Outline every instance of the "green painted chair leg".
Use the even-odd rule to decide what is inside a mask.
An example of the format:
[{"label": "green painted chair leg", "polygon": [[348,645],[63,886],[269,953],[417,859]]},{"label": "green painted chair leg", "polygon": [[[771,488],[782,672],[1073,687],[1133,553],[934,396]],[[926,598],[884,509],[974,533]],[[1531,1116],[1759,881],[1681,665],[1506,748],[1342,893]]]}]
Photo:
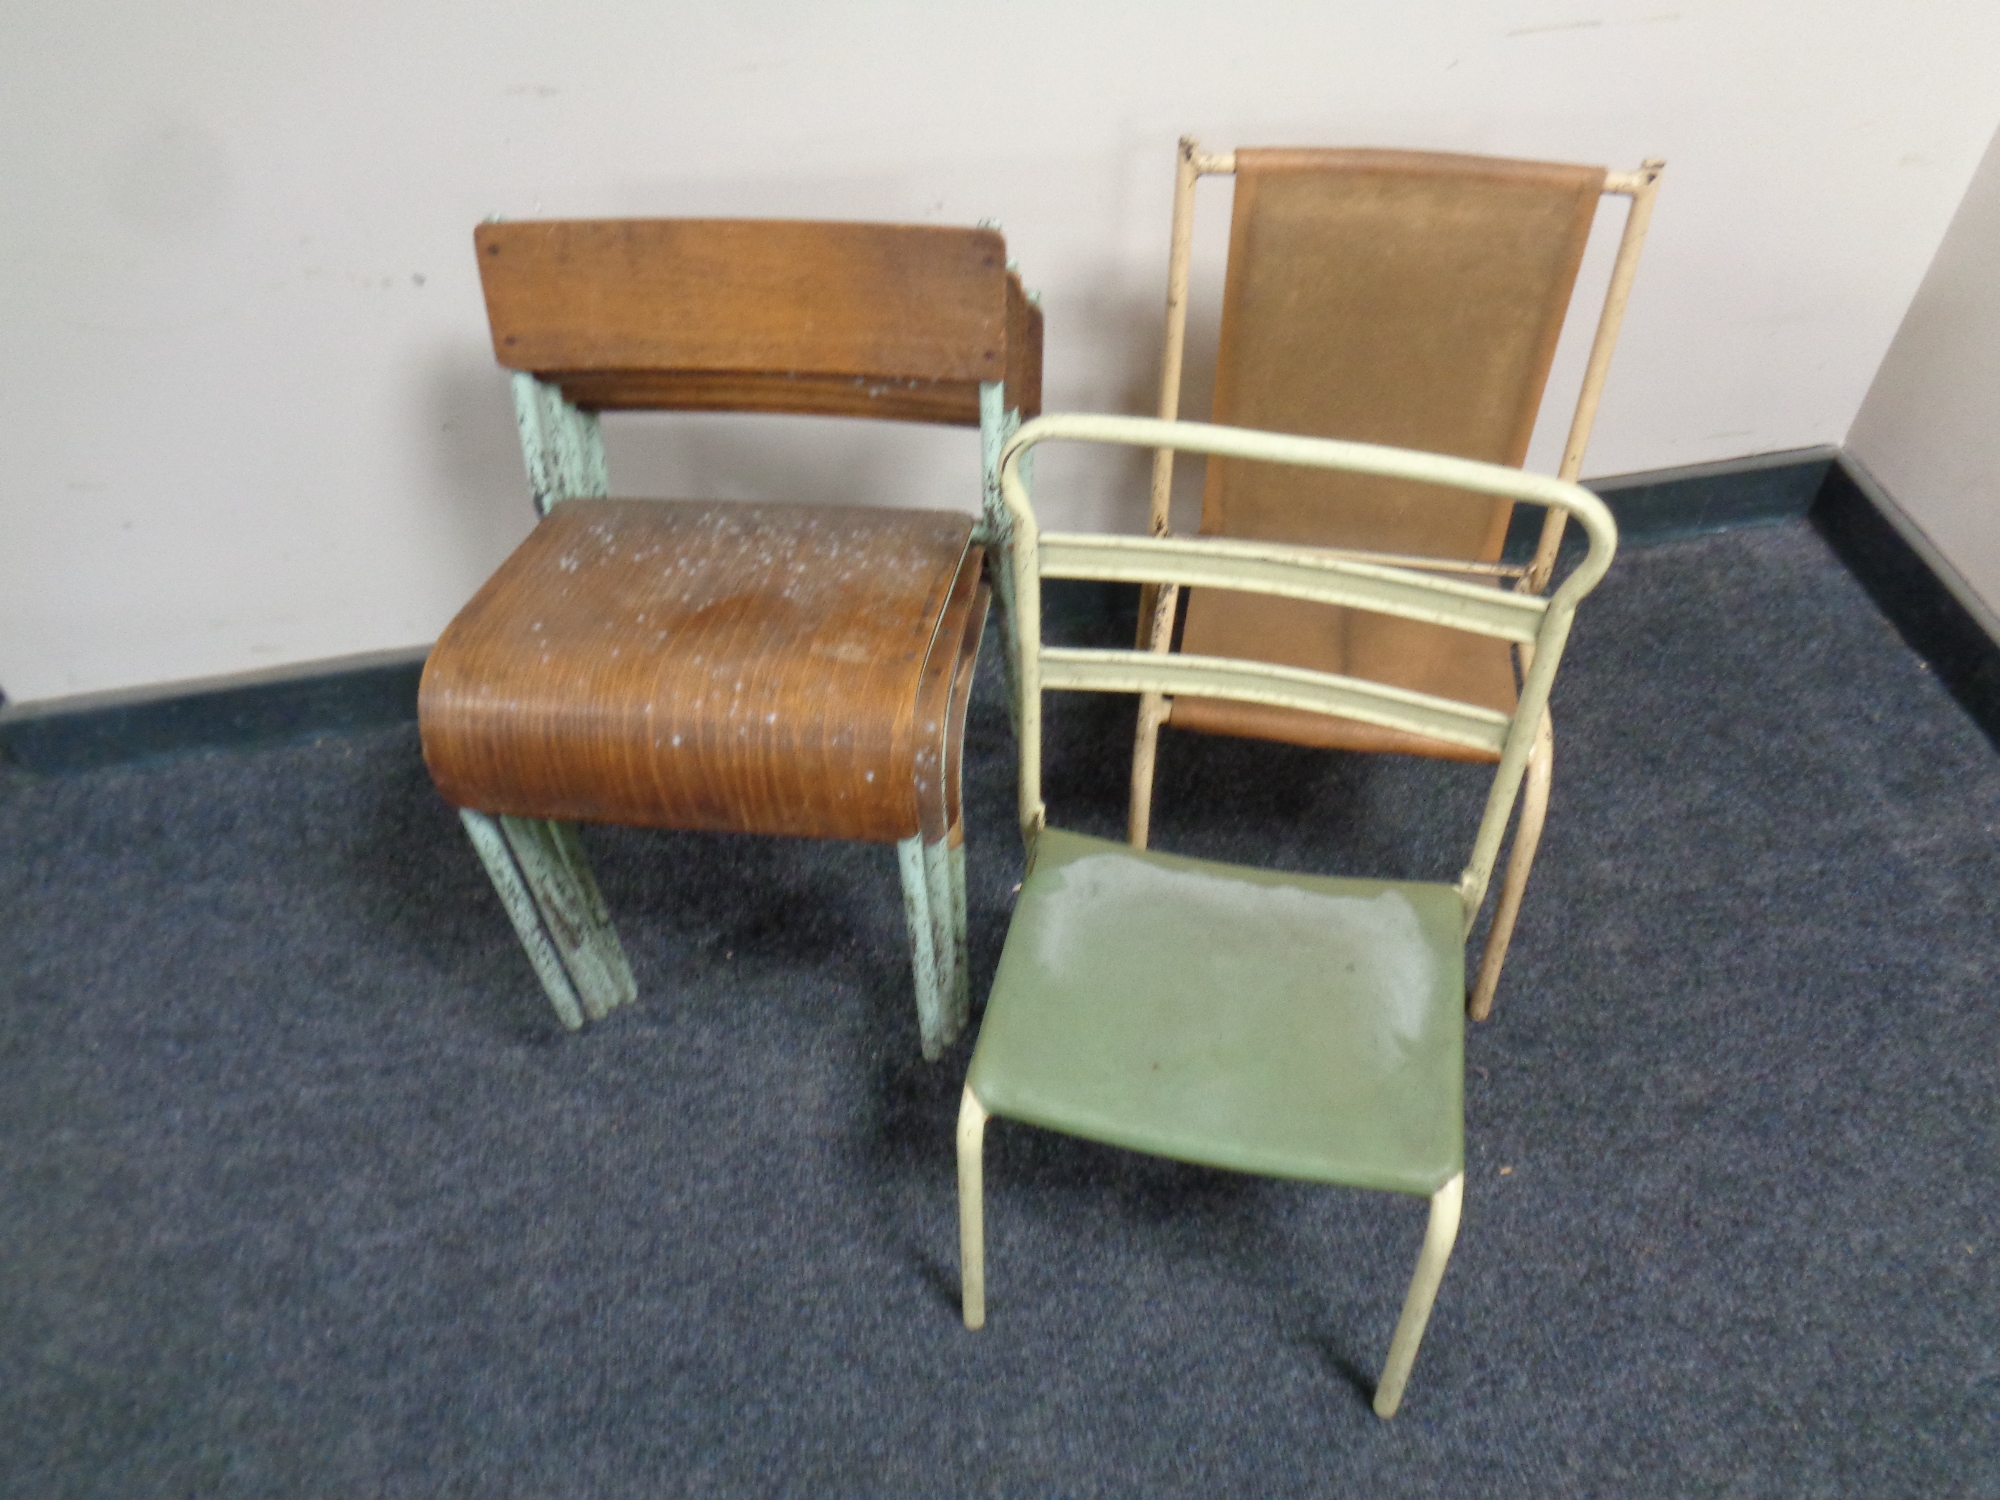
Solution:
[{"label": "green painted chair leg", "polygon": [[897,843],[897,852],[912,959],[922,1054],[928,1062],[940,1058],[946,1041],[946,1004],[938,966],[925,847],[921,835],[914,835]]},{"label": "green painted chair leg", "polygon": [[635,998],[637,986],[574,827],[568,823],[502,816],[498,821],[531,892],[545,928],[569,976],[587,1019],[600,1020],[612,1009]]},{"label": "green painted chair leg", "polygon": [[957,962],[956,927],[948,841],[942,839],[925,845],[924,858],[930,908],[933,949],[938,977],[942,1026],[941,1045],[949,1045],[959,1030],[957,995],[963,981]]},{"label": "green painted chair leg", "polygon": [[966,853],[963,843],[951,845],[949,852],[954,979],[951,1000],[954,1032],[961,1031],[970,1021],[969,946]]},{"label": "green painted chair leg", "polygon": [[573,1030],[634,998],[637,986],[573,827],[566,824],[490,815],[461,808],[462,821],[562,1024]]},{"label": "green painted chair leg", "polygon": [[529,958],[562,1024],[573,1031],[583,1026],[584,1018],[577,992],[543,924],[538,907],[497,820],[472,809],[460,809],[460,817]]}]

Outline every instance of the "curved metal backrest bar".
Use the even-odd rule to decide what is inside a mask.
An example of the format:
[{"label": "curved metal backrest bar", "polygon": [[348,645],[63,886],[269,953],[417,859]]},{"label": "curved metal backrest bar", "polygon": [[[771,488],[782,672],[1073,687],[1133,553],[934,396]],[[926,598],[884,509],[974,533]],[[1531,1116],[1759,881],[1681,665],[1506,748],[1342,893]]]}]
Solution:
[{"label": "curved metal backrest bar", "polygon": [[1040,681],[1042,688],[1216,697],[1329,714],[1441,740],[1489,755],[1501,753],[1511,717],[1500,711],[1339,674],[1238,659],[1123,649],[1041,648]]},{"label": "curved metal backrest bar", "polygon": [[1038,443],[1053,440],[1098,442],[1366,473],[1505,497],[1562,510],[1585,527],[1591,548],[1583,564],[1564,583],[1575,599],[1592,588],[1609,565],[1616,543],[1616,528],[1609,512],[1595,495],[1573,482],[1500,465],[1380,445],[1151,418],[1087,414],[1051,414],[1025,425],[1011,440],[1002,460],[1003,478],[1007,463]]},{"label": "curved metal backrest bar", "polygon": [[[1383,475],[1539,504],[1578,522],[1589,542],[1585,559],[1539,607],[1539,625],[1522,642],[1532,653],[1513,716],[1502,718],[1500,760],[1468,866],[1460,880],[1468,928],[1485,891],[1578,602],[1605,575],[1616,549],[1616,526],[1600,499],[1572,482],[1498,465],[1382,446],[1136,417],[1055,414],[1028,423],[1010,438],[1001,455],[1000,488],[1010,521],[1016,599],[1009,617],[1021,703],[1020,815],[1030,841],[1046,819],[1040,784],[1040,694],[1042,687],[1097,686],[1120,691],[1179,691],[1155,676],[1169,657],[1153,653],[1076,653],[1040,646],[1039,580],[1049,569],[1024,479],[1023,463],[1037,444],[1048,440],[1097,442]],[[1189,571],[1205,571],[1212,586],[1255,592],[1344,591],[1354,607],[1393,613],[1416,608],[1433,609],[1437,623],[1493,635],[1502,617],[1480,613],[1464,594],[1512,597],[1433,575],[1333,557],[1305,558],[1295,549],[1257,543],[1241,556],[1212,539],[1134,538],[1118,544],[1057,534],[1046,539],[1059,576],[1180,582]],[[1295,706],[1364,718],[1388,711],[1378,691],[1358,706],[1350,680],[1319,673],[1311,686],[1287,681],[1297,670],[1250,662],[1231,662],[1237,687],[1275,693],[1297,692]],[[1130,655],[1146,661],[1114,669],[1108,658]],[[1450,706],[1453,724],[1469,722],[1460,705]],[[1195,669],[1200,681],[1222,681],[1207,668]]]},{"label": "curved metal backrest bar", "polygon": [[1168,538],[1043,533],[1039,540],[1042,576],[1206,586],[1263,593],[1353,607],[1461,629],[1514,642],[1534,641],[1547,606],[1543,598],[1454,580],[1336,552],[1289,544],[1219,538]]}]

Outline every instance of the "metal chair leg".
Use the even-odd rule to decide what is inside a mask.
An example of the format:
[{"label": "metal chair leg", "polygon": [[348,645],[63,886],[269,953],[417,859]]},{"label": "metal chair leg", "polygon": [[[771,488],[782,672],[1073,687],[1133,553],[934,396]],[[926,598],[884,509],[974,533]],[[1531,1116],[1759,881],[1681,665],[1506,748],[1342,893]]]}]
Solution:
[{"label": "metal chair leg", "polygon": [[602,1017],[637,994],[633,975],[573,826],[565,823],[490,815],[461,808],[462,821],[562,1024],[571,1030]]},{"label": "metal chair leg", "polygon": [[927,1061],[935,1061],[942,1055],[946,1025],[946,1010],[937,959],[924,840],[919,833],[902,840],[896,845],[912,961],[922,1054]]},{"label": "metal chair leg", "polygon": [[989,1116],[968,1087],[964,1088],[957,1130],[960,1225],[960,1245],[963,1318],[967,1329],[981,1329],[985,1320],[985,1291],[983,1226],[983,1133]]},{"label": "metal chair leg", "polygon": [[969,933],[966,854],[962,838],[962,828],[955,828],[960,840],[949,845],[953,958],[953,985],[950,997],[953,1032],[961,1031],[969,1022],[970,1000],[969,967]]},{"label": "metal chair leg", "polygon": [[[1147,848],[1159,728],[1171,716],[1171,701],[1155,691],[1140,695],[1128,819],[1128,840],[1133,848]],[[1139,645],[1155,653],[1166,653],[1171,645],[1175,617],[1180,603],[1178,587],[1162,586],[1151,604],[1150,617],[1142,607],[1142,622],[1150,618],[1148,638]]]},{"label": "metal chair leg", "polygon": [[1468,1016],[1475,1021],[1485,1021],[1491,1013],[1497,983],[1509,947],[1527,881],[1543,830],[1552,779],[1553,730],[1550,716],[1544,712],[1528,761],[1521,811],[1510,852],[1508,866],[1468,1005]]},{"label": "metal chair leg", "polygon": [[957,993],[963,977],[958,973],[953,893],[948,839],[939,839],[925,844],[924,853],[935,969],[937,974],[941,1009],[940,1046],[947,1046],[955,1039],[958,1029]]},{"label": "metal chair leg", "polygon": [[1377,1389],[1373,1408],[1378,1417],[1389,1419],[1397,1411],[1454,1244],[1459,1225],[1464,1181],[1462,1172],[1441,1187],[1433,1197],[1425,1238]]},{"label": "metal chair leg", "polygon": [[574,985],[585,1016],[594,1022],[636,995],[635,981],[573,824],[563,822],[502,816],[498,821],[516,861],[534,896],[546,929]]},{"label": "metal chair leg", "polygon": [[571,1030],[581,1029],[584,1019],[578,996],[545,928],[533,896],[519,868],[496,819],[470,809],[460,809],[460,818],[562,1025]]},{"label": "metal chair leg", "polygon": [[1141,696],[1135,741],[1128,821],[1128,838],[1132,848],[1147,848],[1150,828],[1150,807],[1153,789],[1159,728],[1166,717],[1164,699],[1158,694],[1146,694]]}]

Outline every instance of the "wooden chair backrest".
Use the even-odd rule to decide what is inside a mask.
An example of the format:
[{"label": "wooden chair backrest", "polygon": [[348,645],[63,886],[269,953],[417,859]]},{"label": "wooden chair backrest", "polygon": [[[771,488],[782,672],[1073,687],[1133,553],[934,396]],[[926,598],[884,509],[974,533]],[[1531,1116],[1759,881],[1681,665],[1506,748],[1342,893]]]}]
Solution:
[{"label": "wooden chair backrest", "polygon": [[806,221],[685,219],[495,222],[479,225],[475,237],[496,357],[502,365],[555,385],[579,408],[774,411],[979,425],[981,383],[1006,382],[1006,405],[1030,416],[1040,407],[1041,314],[1006,267],[1004,239],[994,230]]},{"label": "wooden chair backrest", "polygon": [[[1328,149],[1238,149],[1213,415],[1218,424],[1374,443],[1517,466],[1524,461],[1606,174],[1605,169],[1420,152]],[[1212,459],[1208,463],[1201,529],[1206,534],[1492,561],[1499,558],[1512,505],[1506,498],[1442,496],[1402,480]]]}]

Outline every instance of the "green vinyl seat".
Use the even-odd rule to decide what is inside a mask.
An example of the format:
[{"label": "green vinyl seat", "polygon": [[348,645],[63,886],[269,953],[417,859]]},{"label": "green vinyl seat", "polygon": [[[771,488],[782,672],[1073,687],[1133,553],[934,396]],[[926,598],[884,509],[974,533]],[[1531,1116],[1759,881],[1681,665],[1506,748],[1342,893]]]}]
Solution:
[{"label": "green vinyl seat", "polygon": [[990,1113],[1153,1154],[1225,1168],[1429,1196],[1462,1170],[1464,976],[1461,896],[1451,885],[1289,875],[1147,851],[1050,827],[1039,835],[1035,863],[1020,892],[967,1082]]},{"label": "green vinyl seat", "polygon": [[[1464,1185],[1465,944],[1483,904],[1578,602],[1608,569],[1617,534],[1603,503],[1575,484],[1494,464],[1350,442],[1151,419],[1052,415],[1024,425],[1005,447],[999,467],[1014,604],[1007,616],[1012,673],[1019,690],[1019,812],[1028,861],[963,1091],[957,1136],[964,1322],[976,1330],[986,1320],[982,1139],[994,1115],[1127,1149],[1222,1168],[1428,1198],[1428,1227],[1373,1402],[1382,1418],[1396,1412],[1456,1238]],[[1340,718],[1444,742],[1497,766],[1467,865],[1453,884],[1298,874],[1183,857],[1050,827],[1041,795],[1041,694],[1048,689],[1223,699]],[[1548,596],[1302,545],[1212,537],[1070,535],[1041,532],[1026,489],[1026,457],[1051,438],[1183,451],[1416,480],[1427,494],[1467,490],[1540,504],[1581,523],[1588,552]],[[1158,633],[1147,650],[1052,647],[1041,642],[1040,582],[1049,577],[1153,586],[1169,618],[1180,588],[1237,590],[1373,612],[1515,646],[1529,666],[1508,710],[1313,668],[1174,651]]]}]

